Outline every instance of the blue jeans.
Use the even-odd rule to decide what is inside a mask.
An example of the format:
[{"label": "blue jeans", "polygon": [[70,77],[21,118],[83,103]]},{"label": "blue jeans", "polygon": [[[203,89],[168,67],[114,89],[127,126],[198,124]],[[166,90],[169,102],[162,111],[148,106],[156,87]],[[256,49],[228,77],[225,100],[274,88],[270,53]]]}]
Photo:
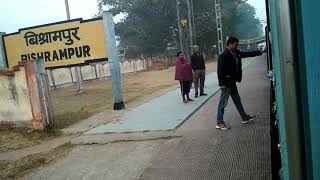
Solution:
[{"label": "blue jeans", "polygon": [[248,116],[245,112],[241,102],[241,99],[238,92],[236,84],[221,90],[221,95],[218,107],[217,120],[217,124],[221,124],[223,121],[224,110],[228,103],[229,96],[231,95],[233,101],[236,107],[242,118],[242,120],[245,120]]}]

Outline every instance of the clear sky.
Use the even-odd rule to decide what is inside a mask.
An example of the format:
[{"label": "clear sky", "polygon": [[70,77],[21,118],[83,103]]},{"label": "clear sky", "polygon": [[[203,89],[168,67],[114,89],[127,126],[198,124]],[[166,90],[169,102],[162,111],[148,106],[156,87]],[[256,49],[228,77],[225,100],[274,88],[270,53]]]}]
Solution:
[{"label": "clear sky", "polygon": [[[28,27],[38,25],[50,23],[59,21],[66,20],[65,0],[0,0],[0,32],[4,32],[9,33],[16,32],[20,28]],[[95,13],[97,13],[98,9],[96,2],[96,0],[69,0],[70,13],[72,19],[77,18],[82,18],[87,19],[92,18]],[[257,12],[257,16],[262,20],[266,19],[265,10],[265,0],[248,0],[248,3],[252,4],[256,8]],[[115,20],[119,20],[118,16]]]},{"label": "clear sky", "polygon": [[266,20],[266,11],[265,0],[248,0],[247,2],[256,8],[257,17],[261,20]]},{"label": "clear sky", "polygon": [[[20,28],[27,27],[49,23],[65,20],[67,19],[65,7],[65,0],[0,0],[0,31],[8,33],[17,31]],[[96,0],[69,0],[69,4],[71,19],[82,17],[82,18],[87,19],[91,18],[98,10]]]}]

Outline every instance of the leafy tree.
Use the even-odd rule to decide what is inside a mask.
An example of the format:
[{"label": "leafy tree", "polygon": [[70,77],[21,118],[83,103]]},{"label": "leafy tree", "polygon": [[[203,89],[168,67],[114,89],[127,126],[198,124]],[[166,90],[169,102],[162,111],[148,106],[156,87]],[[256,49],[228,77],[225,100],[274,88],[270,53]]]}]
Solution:
[{"label": "leafy tree", "polygon": [[125,18],[123,22],[116,24],[116,33],[120,38],[120,42],[122,46],[126,46],[131,45],[139,46],[144,54],[151,55],[157,55],[163,52],[166,47],[168,43],[173,41],[173,36],[172,36],[174,29],[176,32],[175,23],[176,25],[175,5],[175,1],[151,0],[105,0],[100,2],[112,7],[109,11],[115,15],[122,12],[127,14],[127,18]]},{"label": "leafy tree", "polygon": [[247,39],[254,38],[263,34],[263,29],[262,24],[261,24],[259,19],[255,17],[256,14],[255,9],[254,7],[246,3],[242,4],[238,7],[237,16],[240,21],[237,25],[236,28],[236,36],[237,36],[242,39]]},{"label": "leafy tree", "polygon": [[[154,56],[163,53],[168,44],[179,41],[175,0],[97,0],[101,10],[103,5],[107,6],[110,12],[116,15],[120,13],[125,13],[127,16],[123,21],[116,24],[116,33],[120,38],[120,44],[123,46],[139,46],[144,54]],[[255,16],[255,9],[250,5],[241,0],[222,0],[222,19],[224,35],[233,35],[243,39],[256,37],[262,34],[262,28],[260,22]],[[197,43],[205,52],[209,53],[213,45],[217,43],[217,37],[215,15],[215,7],[214,0],[206,0],[196,1],[194,0],[194,8],[196,35],[196,39]],[[181,0],[181,19],[187,18],[186,4]]]}]

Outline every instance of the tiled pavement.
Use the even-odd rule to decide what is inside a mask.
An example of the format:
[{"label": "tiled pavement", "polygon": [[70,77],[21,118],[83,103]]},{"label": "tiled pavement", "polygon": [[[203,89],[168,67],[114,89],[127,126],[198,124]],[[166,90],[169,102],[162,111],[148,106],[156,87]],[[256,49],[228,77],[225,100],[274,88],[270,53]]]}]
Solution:
[{"label": "tiled pavement", "polygon": [[220,92],[213,97],[180,128],[178,129],[176,133],[184,136],[179,144],[170,146],[163,147],[158,156],[154,157],[149,167],[144,172],[140,178],[144,180],[205,180],[209,179],[220,180],[250,180],[271,179],[271,160],[270,147],[269,124],[269,83],[265,76],[266,68],[265,57],[258,57],[256,61],[248,67],[244,74],[243,82],[238,85],[239,93],[242,98],[243,104],[248,113],[257,114],[257,119],[251,123],[246,125],[242,125],[240,117],[230,98],[228,106],[225,113],[225,121],[231,125],[231,129],[227,131],[216,130],[215,125],[216,113]]}]

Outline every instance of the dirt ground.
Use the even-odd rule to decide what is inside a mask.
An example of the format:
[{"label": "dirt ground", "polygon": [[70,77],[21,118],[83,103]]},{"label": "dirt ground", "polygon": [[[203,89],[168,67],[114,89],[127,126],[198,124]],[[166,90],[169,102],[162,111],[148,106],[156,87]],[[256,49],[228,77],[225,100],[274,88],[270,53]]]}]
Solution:
[{"label": "dirt ground", "polygon": [[[51,93],[54,116],[56,124],[54,129],[44,132],[40,132],[25,128],[21,129],[5,128],[0,128],[0,153],[4,153],[10,151],[22,149],[37,145],[49,140],[62,136],[59,130],[89,117],[93,115],[113,108],[113,101],[111,80],[101,80],[84,84],[85,93],[80,95],[76,95],[74,87],[59,89],[52,91]],[[125,103],[131,102],[138,98],[145,96],[166,88],[179,85],[174,79],[175,68],[172,67],[166,70],[142,72],[127,74],[122,76],[122,87]],[[0,160],[0,179],[16,179],[28,173],[33,169],[49,163],[63,157],[69,153],[73,147],[68,144],[64,146],[54,149],[50,152],[30,155],[18,160],[10,161]],[[210,60],[207,64],[207,74],[216,70],[216,62]]]},{"label": "dirt ground", "polygon": [[98,179],[105,180],[136,180],[140,179],[141,174],[145,171],[152,161],[155,156],[160,154],[164,156],[169,149],[177,147],[181,142],[181,138],[176,138],[172,139],[147,141],[134,141],[120,142],[108,144],[76,145],[69,154],[62,159],[44,166],[41,166],[25,176],[21,177],[21,180],[43,180],[41,179],[52,180],[63,179],[76,180],[80,179],[85,180],[87,179],[92,180]]},{"label": "dirt ground", "polygon": [[[0,128],[0,153],[4,153],[9,151],[22,149],[37,145],[54,138],[56,138],[63,135],[56,129],[61,129],[93,115],[113,108],[113,100],[111,80],[102,80],[86,83],[83,85],[85,93],[80,95],[76,95],[74,87],[59,89],[52,91],[51,93],[54,116],[56,124],[54,130],[50,130],[46,132],[40,132],[25,128],[21,129],[5,128]],[[122,75],[122,89],[125,103],[131,102],[138,98],[145,96],[166,88],[179,85],[174,79],[175,68],[173,67],[166,70],[142,72]],[[0,161],[0,179],[15,179],[28,173],[33,169],[49,163],[67,155],[73,147],[69,144],[62,147],[57,148],[49,152],[31,155],[29,155],[21,159],[13,161]],[[216,62],[212,61],[207,61],[207,74],[216,70]]]},{"label": "dirt ground", "polygon": [[49,152],[30,155],[15,161],[9,161],[1,160],[0,163],[0,179],[16,179],[23,176],[23,175],[27,174],[32,170],[34,169],[53,162],[66,156],[72,150],[73,146],[73,145],[69,144],[68,144],[61,146],[50,151]]},{"label": "dirt ground", "polygon": [[[93,115],[113,108],[113,98],[111,80],[101,80],[84,84],[83,86],[85,93],[80,95],[75,95],[75,91],[74,87],[58,89],[51,92],[54,117],[57,129],[61,129],[87,118]],[[174,66],[166,70],[142,72],[122,75],[122,89],[125,103],[131,102],[138,98],[151,94],[162,89],[174,86],[178,84],[174,79],[174,75],[175,71]],[[207,61],[207,73],[212,72],[216,70],[216,61]]]},{"label": "dirt ground", "polygon": [[8,151],[21,149],[36,145],[41,143],[42,142],[61,136],[61,133],[55,130],[49,130],[44,132],[38,131],[34,131],[30,129],[24,128],[0,128],[0,153],[6,152]]},{"label": "dirt ground", "polygon": [[[51,150],[50,152],[37,154],[29,155],[20,159],[12,161],[6,160],[0,160],[0,179],[15,179],[27,173],[32,169],[36,168],[49,163],[67,154],[72,146],[70,145],[64,145],[64,146]],[[24,128],[0,128],[0,153],[4,153],[10,151],[22,149],[37,145],[50,140],[58,137],[62,135],[59,131],[54,130],[50,130],[43,132],[38,131],[34,131],[30,129]]]}]

